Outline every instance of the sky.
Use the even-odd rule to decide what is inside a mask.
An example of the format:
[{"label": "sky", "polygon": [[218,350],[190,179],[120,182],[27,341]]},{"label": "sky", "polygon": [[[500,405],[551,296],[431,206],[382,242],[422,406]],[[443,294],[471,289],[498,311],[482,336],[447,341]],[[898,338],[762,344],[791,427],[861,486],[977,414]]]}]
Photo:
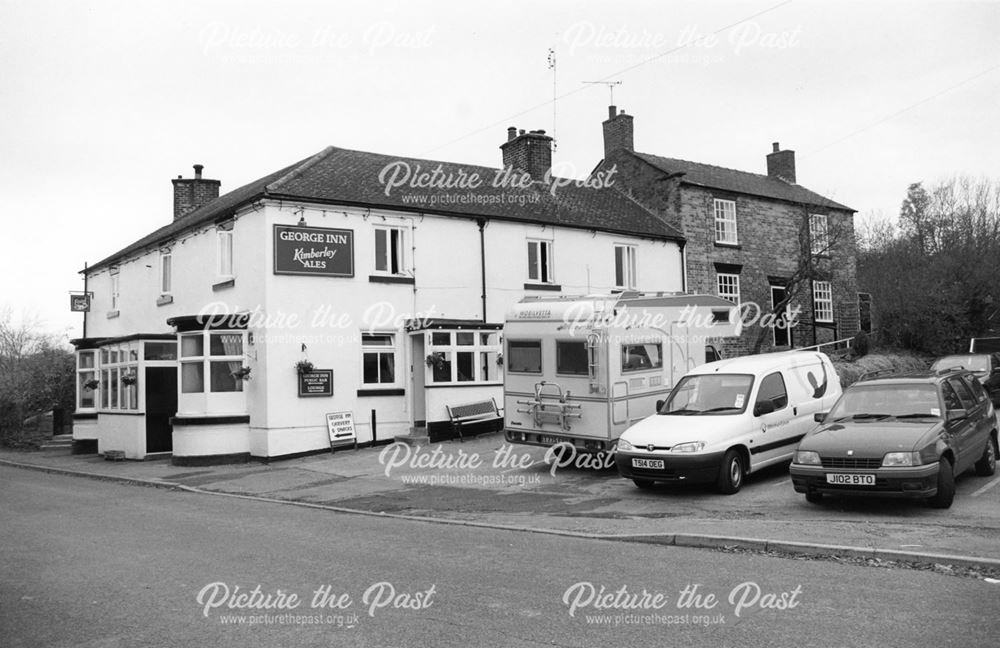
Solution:
[{"label": "sky", "polygon": [[222,181],[223,193],[330,146],[499,167],[508,125],[555,135],[554,161],[564,176],[584,177],[603,157],[602,128],[613,89],[615,104],[634,116],[636,151],[762,173],[772,141],[796,152],[798,183],[857,210],[859,218],[895,218],[910,182],[935,182],[960,174],[1000,179],[1000,1],[675,1],[337,2],[317,1],[106,1],[0,0],[0,216],[0,306],[68,339],[80,335],[81,314],[69,312],[69,292],[84,289],[79,271],[172,220],[172,177],[193,177],[192,164],[204,164],[204,176]]}]

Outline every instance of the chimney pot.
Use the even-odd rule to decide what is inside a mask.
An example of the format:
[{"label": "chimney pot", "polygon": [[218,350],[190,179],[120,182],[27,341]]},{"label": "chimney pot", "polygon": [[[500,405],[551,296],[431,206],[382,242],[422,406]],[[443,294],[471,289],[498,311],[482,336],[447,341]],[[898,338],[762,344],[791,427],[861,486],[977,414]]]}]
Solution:
[{"label": "chimney pot", "polygon": [[793,184],[797,183],[796,176],[795,153],[791,150],[781,150],[778,142],[773,142],[773,151],[766,156],[767,170],[767,176],[777,178]]},{"label": "chimney pot", "polygon": [[605,158],[609,157],[612,152],[619,149],[634,151],[633,117],[625,113],[624,108],[617,114],[617,107],[613,105],[609,107],[609,118],[603,124],[604,146]]},{"label": "chimney pot", "polygon": [[511,141],[517,137],[517,131],[516,127],[512,126],[507,128],[507,141]]},{"label": "chimney pot", "polygon": [[519,137],[520,136],[525,134],[525,130],[524,129],[520,129],[518,135],[519,133]]},{"label": "chimney pot", "polygon": [[533,130],[527,133],[522,129],[517,137],[510,137],[515,130],[512,128],[508,130],[508,140],[500,146],[502,153],[504,167],[516,169],[529,175],[533,181],[543,181],[551,169],[552,161],[552,138],[545,134],[545,130]]},{"label": "chimney pot", "polygon": [[174,190],[174,221],[219,197],[221,181],[209,179],[202,177],[204,165],[196,164],[192,166],[195,172],[194,179],[185,179],[180,175],[172,182]]}]

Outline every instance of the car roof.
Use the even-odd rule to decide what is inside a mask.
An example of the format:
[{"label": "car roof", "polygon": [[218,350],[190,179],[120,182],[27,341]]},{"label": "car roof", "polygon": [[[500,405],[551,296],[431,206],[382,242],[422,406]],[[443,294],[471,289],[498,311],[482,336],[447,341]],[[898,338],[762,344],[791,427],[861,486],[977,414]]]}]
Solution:
[{"label": "car roof", "polygon": [[891,384],[936,384],[947,378],[959,375],[975,375],[970,371],[957,366],[935,371],[926,370],[895,373],[867,378],[863,375],[854,385]]}]

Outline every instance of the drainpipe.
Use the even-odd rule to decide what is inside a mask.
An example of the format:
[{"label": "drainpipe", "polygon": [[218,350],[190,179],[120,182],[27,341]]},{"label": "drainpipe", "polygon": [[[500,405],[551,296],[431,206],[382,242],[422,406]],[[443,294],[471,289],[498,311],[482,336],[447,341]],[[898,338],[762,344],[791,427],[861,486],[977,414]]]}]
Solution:
[{"label": "drainpipe", "polygon": [[[84,295],[89,301],[88,281],[89,277],[88,266],[85,261],[84,270]],[[82,338],[87,339],[87,316],[90,309],[89,308],[83,312]]]},{"label": "drainpipe", "polygon": [[486,223],[486,219],[477,219],[479,229],[480,239],[481,267],[481,290],[482,312],[482,319],[483,323],[487,323],[487,296],[486,273],[485,248],[485,235],[484,230]]}]

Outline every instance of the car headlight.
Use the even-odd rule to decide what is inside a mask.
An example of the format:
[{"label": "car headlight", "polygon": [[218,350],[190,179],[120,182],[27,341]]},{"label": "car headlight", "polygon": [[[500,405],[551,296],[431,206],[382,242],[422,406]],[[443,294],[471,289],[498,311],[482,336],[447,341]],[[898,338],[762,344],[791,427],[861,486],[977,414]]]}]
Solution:
[{"label": "car headlight", "polygon": [[882,464],[883,467],[914,466],[921,464],[919,453],[913,452],[892,452],[885,455]]},{"label": "car headlight", "polygon": [[687,442],[675,445],[671,448],[671,452],[680,453],[693,453],[700,452],[706,445],[704,441],[697,441],[693,442]]},{"label": "car headlight", "polygon": [[624,438],[619,438],[616,448],[617,451],[630,451],[634,450],[634,446]]},{"label": "car headlight", "polygon": [[822,463],[819,454],[814,451],[796,451],[794,459],[794,463],[808,465],[821,465]]}]

